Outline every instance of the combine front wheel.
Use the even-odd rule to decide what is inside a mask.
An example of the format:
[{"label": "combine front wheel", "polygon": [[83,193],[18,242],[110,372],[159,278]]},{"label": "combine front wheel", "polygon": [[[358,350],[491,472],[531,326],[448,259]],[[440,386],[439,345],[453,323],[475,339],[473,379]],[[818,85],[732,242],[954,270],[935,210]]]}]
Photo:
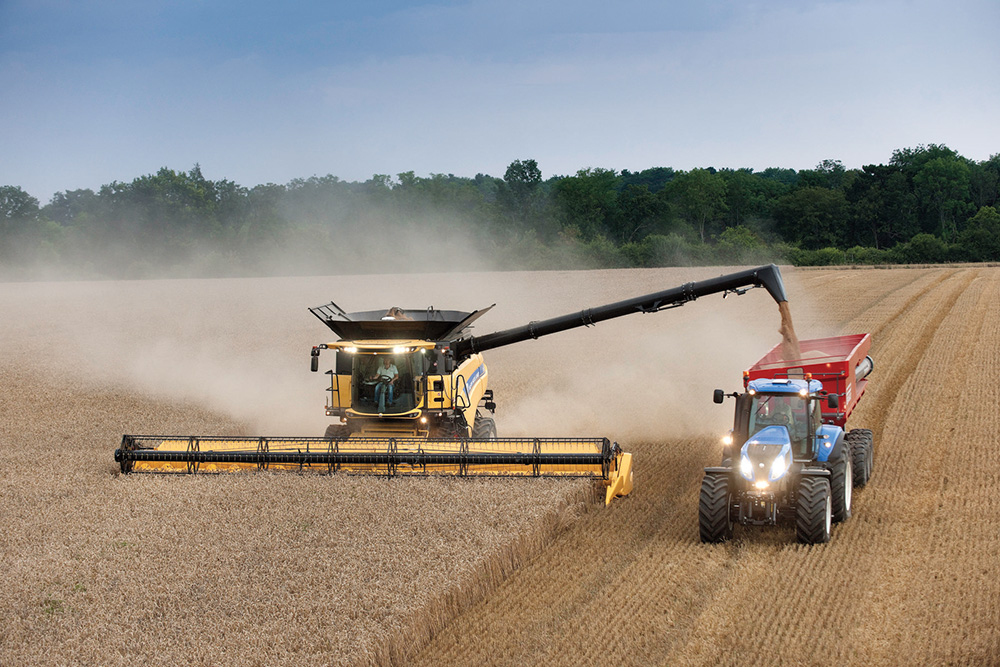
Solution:
[{"label": "combine front wheel", "polygon": [[472,439],[482,440],[497,439],[497,432],[494,419],[490,416],[482,415],[477,411],[477,413],[473,427],[472,434]]},{"label": "combine front wheel", "polygon": [[325,432],[324,438],[329,439],[334,439],[339,440],[346,439],[350,434],[347,426],[339,424],[329,424]]},{"label": "combine front wheel", "polygon": [[727,475],[713,474],[706,474],[703,480],[700,493],[699,508],[699,527],[701,542],[718,543],[733,538],[733,524],[731,518],[731,495],[729,487],[729,479]]},{"label": "combine front wheel", "polygon": [[796,536],[800,543],[808,544],[827,543],[830,539],[832,520],[832,502],[830,482],[825,477],[803,476],[799,484],[798,493],[798,503],[796,511]]}]

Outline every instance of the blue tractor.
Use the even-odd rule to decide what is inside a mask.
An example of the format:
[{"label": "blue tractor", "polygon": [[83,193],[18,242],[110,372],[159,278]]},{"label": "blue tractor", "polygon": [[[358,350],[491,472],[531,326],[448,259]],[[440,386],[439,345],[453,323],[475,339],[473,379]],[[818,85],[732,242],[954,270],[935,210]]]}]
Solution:
[{"label": "blue tractor", "polygon": [[[736,400],[735,426],[725,440],[721,466],[706,467],[700,494],[699,511],[700,538],[704,542],[721,542],[732,538],[734,524],[748,526],[793,523],[798,541],[807,544],[829,542],[832,524],[850,518],[853,486],[864,486],[870,477],[873,451],[871,431],[863,428],[845,432],[844,425],[849,412],[845,405],[852,409],[864,388],[863,381],[874,365],[867,355],[847,373],[848,360],[842,357],[831,362],[827,356],[822,381],[803,369],[800,361],[766,369],[773,376],[750,379],[750,371],[745,376],[745,393],[727,394]],[[721,390],[715,390],[714,401],[721,404],[727,395]]]}]

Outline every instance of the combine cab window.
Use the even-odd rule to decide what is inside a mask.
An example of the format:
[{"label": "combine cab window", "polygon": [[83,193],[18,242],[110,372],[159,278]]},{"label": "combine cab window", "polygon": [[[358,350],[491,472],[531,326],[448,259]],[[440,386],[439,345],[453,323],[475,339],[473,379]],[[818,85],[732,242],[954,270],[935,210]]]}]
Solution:
[{"label": "combine cab window", "polygon": [[[381,414],[396,414],[412,411],[419,404],[419,382],[423,367],[423,354],[417,352],[404,354],[382,355],[360,354],[354,356],[352,375],[352,385],[353,389],[352,404],[353,409],[359,412],[375,414],[380,412],[380,398],[384,398],[384,410]],[[377,378],[380,369],[384,368],[386,358],[390,362],[388,367],[396,369],[396,380],[390,391],[385,382]]]},{"label": "combine cab window", "polygon": [[764,428],[770,426],[785,426],[788,430],[794,451],[803,456],[809,453],[807,402],[798,396],[789,394],[779,395],[758,395],[754,397],[750,412],[749,435],[752,436]]}]

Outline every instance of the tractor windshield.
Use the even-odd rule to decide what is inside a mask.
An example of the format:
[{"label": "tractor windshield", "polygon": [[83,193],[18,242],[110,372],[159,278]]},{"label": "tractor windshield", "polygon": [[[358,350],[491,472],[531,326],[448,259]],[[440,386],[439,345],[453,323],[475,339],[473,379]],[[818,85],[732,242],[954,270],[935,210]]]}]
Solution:
[{"label": "tractor windshield", "polygon": [[357,412],[380,414],[396,414],[412,411],[421,401],[421,379],[424,355],[417,352],[393,354],[359,354],[354,357],[352,371],[352,385],[353,389],[352,406]]},{"label": "tractor windshield", "polygon": [[809,450],[807,400],[795,394],[758,394],[754,396],[750,412],[749,433],[751,437],[764,428],[770,426],[785,426],[788,430],[794,452],[803,455],[808,454]]}]

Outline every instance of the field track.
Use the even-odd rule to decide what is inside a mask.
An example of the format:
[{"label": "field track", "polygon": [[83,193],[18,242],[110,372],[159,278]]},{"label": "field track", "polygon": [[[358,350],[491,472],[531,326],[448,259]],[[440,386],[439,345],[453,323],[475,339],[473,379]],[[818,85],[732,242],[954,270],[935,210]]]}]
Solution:
[{"label": "field track", "polygon": [[[698,544],[697,507],[701,467],[716,463],[704,454],[709,445],[704,439],[635,445],[637,492],[605,511],[589,513],[490,597],[455,621],[420,654],[417,664],[596,664],[607,661],[629,664],[997,664],[1000,660],[1000,522],[997,395],[1000,378],[1000,275],[995,269],[818,272],[795,273],[795,292],[819,295],[828,307],[813,317],[832,318],[839,332],[872,331],[876,371],[853,423],[876,430],[876,474],[867,488],[855,495],[854,517],[836,528],[829,546],[797,546],[790,531],[739,531],[732,545],[712,546]],[[800,322],[800,331],[818,323]]]},{"label": "field track", "polygon": [[[872,482],[854,495],[854,517],[835,528],[829,545],[800,547],[789,529],[743,530],[726,546],[698,542],[697,506],[702,467],[716,464],[730,406],[711,405],[712,388],[737,389],[742,369],[777,341],[777,311],[761,289],[721,304],[706,299],[669,313],[630,318],[505,349],[491,355],[491,381],[502,401],[497,423],[510,435],[610,435],[636,456],[636,491],[606,508],[590,501],[590,486],[574,481],[331,478],[317,475],[118,476],[110,456],[122,433],[312,433],[321,429],[322,379],[301,384],[308,348],[324,335],[303,308],[335,298],[349,310],[383,305],[385,288],[369,277],[348,280],[180,281],[118,284],[0,285],[3,340],[0,440],[0,550],[0,664],[521,664],[1000,665],[1000,410],[1000,269],[976,267],[784,271],[800,338],[869,331],[876,371],[850,426],[873,428],[877,447]],[[428,289],[448,280],[458,309],[500,303],[481,333],[718,274],[716,269],[664,270],[431,277],[397,285],[400,305],[420,305]],[[643,369],[649,362],[660,368],[653,389]]]}]

